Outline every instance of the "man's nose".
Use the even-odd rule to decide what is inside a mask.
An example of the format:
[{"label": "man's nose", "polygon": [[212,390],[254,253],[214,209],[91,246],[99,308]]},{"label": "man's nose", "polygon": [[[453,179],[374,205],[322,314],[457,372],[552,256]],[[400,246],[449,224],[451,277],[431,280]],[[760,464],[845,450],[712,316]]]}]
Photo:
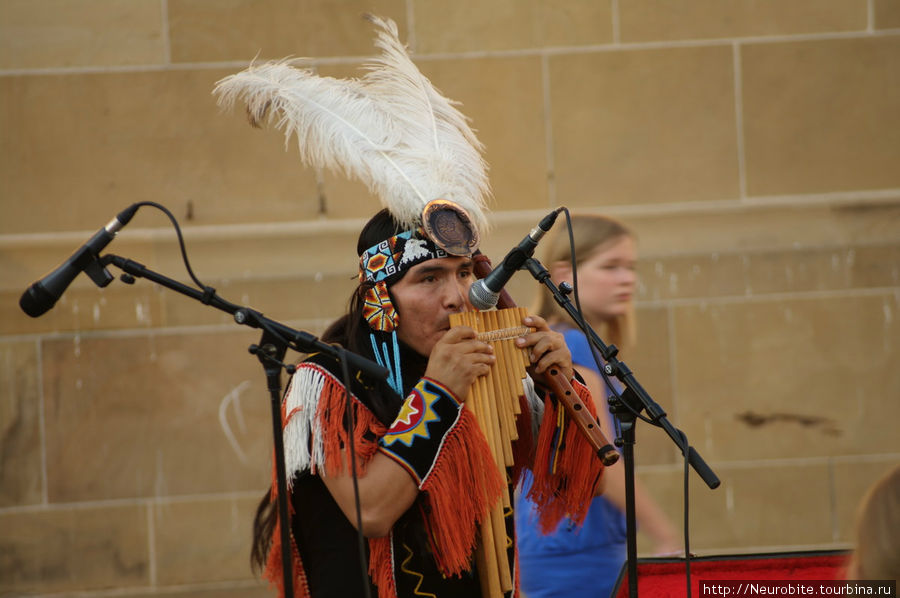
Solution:
[{"label": "man's nose", "polygon": [[448,285],[448,291],[445,298],[445,303],[448,308],[459,310],[463,309],[466,305],[468,290],[468,284],[460,282],[455,282],[455,283]]}]

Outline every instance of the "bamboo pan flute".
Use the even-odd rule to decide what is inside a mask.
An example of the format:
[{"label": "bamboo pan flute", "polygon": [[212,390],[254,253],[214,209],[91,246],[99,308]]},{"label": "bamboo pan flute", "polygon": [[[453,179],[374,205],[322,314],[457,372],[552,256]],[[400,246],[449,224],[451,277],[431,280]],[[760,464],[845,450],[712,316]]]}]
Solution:
[{"label": "bamboo pan flute", "polygon": [[[465,325],[475,329],[479,339],[492,345],[496,359],[488,375],[479,377],[471,388],[464,406],[472,410],[490,447],[501,478],[506,479],[506,468],[513,465],[512,442],[517,439],[516,418],[520,412],[519,396],[524,394],[523,382],[529,362],[526,350],[515,347],[514,339],[534,330],[523,325],[522,320],[526,313],[524,308],[515,307],[502,310],[451,314],[450,319],[451,326]],[[504,514],[512,507],[508,487],[504,485],[502,496],[490,510],[490,514],[481,522],[480,539],[476,552],[476,561],[481,582],[483,598],[502,598],[504,593],[513,589],[514,580],[509,566],[508,553],[512,540],[507,531]]]}]

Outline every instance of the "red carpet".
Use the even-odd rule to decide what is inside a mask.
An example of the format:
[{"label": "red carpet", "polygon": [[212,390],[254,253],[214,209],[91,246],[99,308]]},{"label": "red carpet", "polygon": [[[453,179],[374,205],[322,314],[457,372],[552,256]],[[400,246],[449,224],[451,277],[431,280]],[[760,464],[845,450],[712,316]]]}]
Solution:
[{"label": "red carpet", "polygon": [[[700,581],[752,581],[785,580],[795,581],[808,580],[843,580],[849,551],[817,551],[784,553],[696,557],[691,559],[691,576],[692,598],[704,596],[700,589]],[[641,598],[682,598],[688,596],[684,559],[647,558],[638,560],[638,593]],[[628,598],[627,569],[623,566],[614,596],[618,598]]]}]

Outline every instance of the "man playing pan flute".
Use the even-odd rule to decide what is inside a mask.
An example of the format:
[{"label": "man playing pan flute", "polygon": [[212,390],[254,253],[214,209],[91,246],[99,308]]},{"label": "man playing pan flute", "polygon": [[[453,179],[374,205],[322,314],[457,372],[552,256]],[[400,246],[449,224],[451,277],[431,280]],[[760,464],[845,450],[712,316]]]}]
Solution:
[{"label": "man playing pan flute", "polygon": [[[370,17],[379,30],[377,45],[384,51],[361,79],[334,80],[278,62],[254,67],[221,81],[216,90],[225,104],[244,99],[253,124],[277,115],[277,124],[299,140],[302,158],[313,167],[336,167],[368,183],[388,207],[367,222],[358,239],[359,281],[346,312],[321,337],[382,364],[391,372],[387,380],[370,380],[354,372],[347,387],[340,364],[328,355],[312,354],[299,364],[283,399],[283,434],[291,510],[291,547],[281,546],[274,488],[262,501],[254,525],[254,559],[273,583],[283,588],[281,551],[291,551],[296,596],[348,598],[370,594],[380,598],[518,596],[513,517],[507,508],[499,531],[492,534],[507,562],[508,580],[487,580],[480,527],[516,480],[522,467],[534,467],[538,500],[550,520],[583,517],[603,468],[547,389],[527,382],[519,398],[512,467],[498,467],[481,423],[466,403],[475,380],[487,375],[497,360],[495,350],[468,326],[450,326],[450,315],[473,309],[468,300],[479,230],[485,229],[484,200],[489,194],[481,148],[463,116],[418,72],[398,40],[394,23]],[[532,330],[513,341],[524,351],[534,377],[552,368],[571,381],[574,369],[563,338],[537,316],[519,322]],[[454,207],[450,225],[430,222],[428,214],[437,197]],[[575,380],[572,387],[590,405],[587,389]],[[359,533],[367,539],[359,551]]]}]

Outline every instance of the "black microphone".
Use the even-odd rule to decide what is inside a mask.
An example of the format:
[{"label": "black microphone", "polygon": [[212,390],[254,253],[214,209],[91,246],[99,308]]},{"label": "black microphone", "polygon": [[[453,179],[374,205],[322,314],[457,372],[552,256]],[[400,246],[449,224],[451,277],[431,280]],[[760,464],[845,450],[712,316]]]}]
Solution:
[{"label": "black microphone", "polygon": [[20,298],[19,305],[26,314],[32,317],[38,317],[52,308],[76,276],[85,270],[99,286],[106,286],[112,280],[112,276],[98,262],[99,253],[114,239],[117,232],[129,222],[139,207],[136,203],[120,213],[55,270],[30,286]]},{"label": "black microphone", "polygon": [[520,243],[507,254],[500,265],[493,269],[488,275],[474,283],[469,290],[469,301],[476,309],[485,310],[496,306],[501,291],[511,278],[533,254],[536,247],[541,238],[551,229],[558,215],[564,208],[560,207],[548,214]]}]

